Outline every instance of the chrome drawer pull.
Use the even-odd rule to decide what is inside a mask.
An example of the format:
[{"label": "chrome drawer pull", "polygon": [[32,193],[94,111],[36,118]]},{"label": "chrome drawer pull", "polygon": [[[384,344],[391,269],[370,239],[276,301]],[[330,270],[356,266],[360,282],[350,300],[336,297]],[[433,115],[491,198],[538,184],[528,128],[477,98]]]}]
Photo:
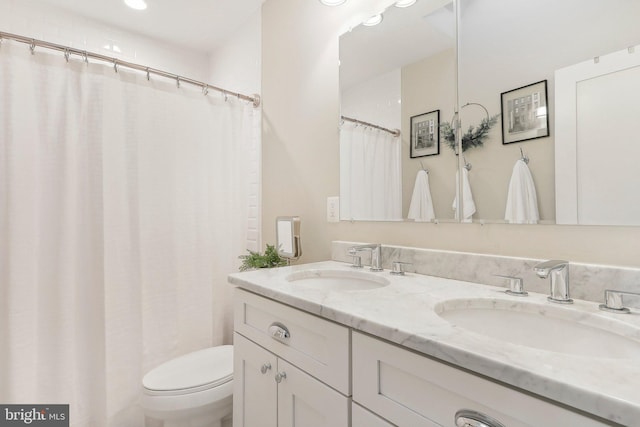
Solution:
[{"label": "chrome drawer pull", "polygon": [[275,375],[275,380],[278,384],[282,382],[283,379],[286,379],[286,372],[283,371]]},{"label": "chrome drawer pull", "polygon": [[273,338],[281,340],[284,340],[290,338],[290,334],[288,329],[282,324],[278,322],[275,322],[271,324],[269,328],[269,332]]},{"label": "chrome drawer pull", "polygon": [[272,369],[271,368],[271,365],[269,361],[261,366],[260,370],[262,374],[266,374],[268,370]]},{"label": "chrome drawer pull", "polygon": [[502,423],[486,415],[472,410],[465,409],[458,411],[455,415],[455,422],[456,427],[505,427]]}]

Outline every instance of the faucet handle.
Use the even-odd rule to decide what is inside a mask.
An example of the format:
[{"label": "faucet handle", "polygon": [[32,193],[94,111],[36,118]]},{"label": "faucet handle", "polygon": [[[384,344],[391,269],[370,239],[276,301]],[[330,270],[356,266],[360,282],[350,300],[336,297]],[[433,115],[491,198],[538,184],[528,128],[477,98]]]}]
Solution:
[{"label": "faucet handle", "polygon": [[523,279],[519,277],[506,275],[495,274],[494,276],[509,280],[509,289],[505,290],[505,293],[510,295],[517,296],[528,296],[528,292],[524,291]]},{"label": "faucet handle", "polygon": [[351,265],[352,268],[362,268],[362,261],[361,256],[356,254],[352,254],[353,261]]},{"label": "faucet handle", "polygon": [[405,274],[405,266],[412,265],[411,263],[402,262],[398,261],[393,261],[392,265],[392,269],[389,274],[395,275],[399,275],[404,276]]},{"label": "faucet handle", "polygon": [[629,308],[623,306],[623,295],[630,295],[640,297],[640,293],[627,292],[623,291],[611,290],[605,290],[604,295],[605,303],[598,306],[600,310],[613,312],[620,313],[630,313]]}]

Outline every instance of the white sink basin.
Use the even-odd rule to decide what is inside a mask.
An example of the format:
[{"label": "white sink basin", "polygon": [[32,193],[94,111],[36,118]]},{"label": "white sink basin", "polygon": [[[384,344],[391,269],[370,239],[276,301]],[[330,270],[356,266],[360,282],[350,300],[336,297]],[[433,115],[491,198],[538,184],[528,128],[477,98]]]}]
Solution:
[{"label": "white sink basin", "polygon": [[581,311],[571,307],[556,307],[549,304],[530,302],[516,302],[509,300],[477,298],[449,300],[436,305],[435,310],[438,315],[457,327],[506,342],[553,352],[596,358],[640,358],[640,329],[626,323],[595,314]]},{"label": "white sink basin", "polygon": [[337,291],[359,291],[375,289],[387,286],[390,282],[378,273],[371,273],[359,271],[312,269],[295,272],[288,275],[286,279],[291,282],[296,282],[297,285],[324,290]]}]

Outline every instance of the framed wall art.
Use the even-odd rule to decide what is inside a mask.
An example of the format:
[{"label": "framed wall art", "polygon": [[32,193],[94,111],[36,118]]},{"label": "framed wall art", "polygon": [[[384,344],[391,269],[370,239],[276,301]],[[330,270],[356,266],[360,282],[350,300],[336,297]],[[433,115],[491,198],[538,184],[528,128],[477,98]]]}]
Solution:
[{"label": "framed wall art", "polygon": [[414,158],[434,155],[438,155],[440,151],[440,110],[437,110],[410,117],[410,157]]},{"label": "framed wall art", "polygon": [[502,93],[501,96],[502,128],[503,144],[507,144],[549,136],[549,127],[547,91],[547,80],[543,80],[526,86]]}]

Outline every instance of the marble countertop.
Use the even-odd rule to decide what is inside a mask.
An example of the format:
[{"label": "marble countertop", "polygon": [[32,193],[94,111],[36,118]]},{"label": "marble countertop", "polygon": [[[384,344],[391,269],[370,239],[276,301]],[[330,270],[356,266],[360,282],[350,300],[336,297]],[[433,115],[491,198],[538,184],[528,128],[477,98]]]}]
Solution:
[{"label": "marble countertop", "polygon": [[[628,358],[599,358],[552,352],[521,345],[512,344],[456,327],[436,314],[435,309],[449,300],[474,298],[503,300],[515,304],[535,303],[548,306],[555,312],[567,310],[593,314],[613,326],[627,327],[633,335],[640,331],[640,313],[636,311],[626,315],[602,312],[596,303],[577,300],[570,306],[549,303],[544,295],[531,293],[525,298],[505,294],[503,288],[416,274],[393,276],[388,272],[370,273],[366,267],[360,271],[390,280],[388,286],[362,291],[327,290],[304,286],[295,281],[288,281],[287,276],[293,272],[305,270],[336,270],[353,271],[348,264],[334,261],[327,261],[272,269],[266,269],[230,274],[229,282],[241,288],[364,332],[513,386],[623,425],[638,425],[640,418],[640,355]],[[634,337],[640,341],[640,333]],[[593,346],[602,345],[594,341]]]}]

